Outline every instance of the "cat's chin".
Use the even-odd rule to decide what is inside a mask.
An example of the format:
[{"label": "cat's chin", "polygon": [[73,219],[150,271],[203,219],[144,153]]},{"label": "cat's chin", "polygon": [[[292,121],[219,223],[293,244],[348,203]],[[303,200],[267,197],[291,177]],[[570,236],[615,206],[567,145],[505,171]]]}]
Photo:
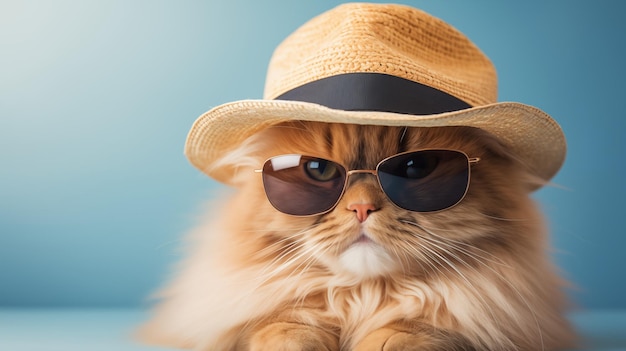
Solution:
[{"label": "cat's chin", "polygon": [[366,235],[362,234],[359,238],[348,247],[339,257],[339,265],[340,270],[351,274],[361,279],[374,277],[386,274],[396,269],[396,263],[386,250]]}]

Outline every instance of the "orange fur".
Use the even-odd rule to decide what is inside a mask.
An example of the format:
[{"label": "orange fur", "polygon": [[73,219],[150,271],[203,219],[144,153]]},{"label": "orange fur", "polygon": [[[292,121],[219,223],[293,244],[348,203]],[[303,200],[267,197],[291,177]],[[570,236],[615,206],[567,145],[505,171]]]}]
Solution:
[{"label": "orange fur", "polygon": [[[256,135],[221,161],[220,165],[236,165],[238,190],[227,202],[213,207],[220,210],[195,231],[190,241],[190,255],[175,278],[160,294],[162,300],[152,319],[141,329],[141,337],[151,342],[199,350],[359,350],[483,350],[556,350],[573,346],[575,337],[563,314],[567,303],[561,290],[565,282],[559,278],[548,257],[546,235],[542,219],[528,193],[534,178],[496,139],[481,130],[470,128],[405,128],[299,122],[280,125]],[[373,169],[380,160],[399,152],[423,148],[447,148],[461,150],[482,160],[472,168],[471,186],[465,199],[457,206],[440,212],[419,214],[397,208],[384,195],[371,174],[353,176],[339,204],[328,214],[296,218],[276,211],[265,198],[260,174],[254,172],[268,157],[288,153],[299,153],[333,159],[352,169]],[[345,264],[350,245],[365,230],[375,242],[368,247],[372,250],[354,253],[368,268]],[[374,203],[377,209],[362,224],[348,207],[350,203]]]}]

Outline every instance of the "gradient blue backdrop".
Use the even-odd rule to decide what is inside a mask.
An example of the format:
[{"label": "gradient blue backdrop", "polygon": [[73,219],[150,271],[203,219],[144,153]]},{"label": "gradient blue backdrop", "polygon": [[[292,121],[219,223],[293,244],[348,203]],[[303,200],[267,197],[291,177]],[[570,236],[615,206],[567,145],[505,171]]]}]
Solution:
[{"label": "gradient blue backdrop", "polygon": [[[0,2],[0,306],[137,306],[162,280],[175,260],[182,234],[192,226],[200,205],[217,194],[221,186],[201,174],[188,164],[181,151],[188,130],[197,116],[211,107],[232,100],[261,97],[267,63],[275,46],[287,35],[311,17],[337,5],[339,1],[52,1],[5,1]],[[624,82],[626,78],[625,2],[613,1],[415,1],[405,1],[448,21],[470,37],[495,62],[500,76],[500,100],[520,101],[542,108],[561,123],[569,142],[568,160],[554,181],[562,187],[545,188],[535,194],[549,217],[556,261],[579,288],[570,292],[577,302],[589,308],[626,308],[625,201]]]}]

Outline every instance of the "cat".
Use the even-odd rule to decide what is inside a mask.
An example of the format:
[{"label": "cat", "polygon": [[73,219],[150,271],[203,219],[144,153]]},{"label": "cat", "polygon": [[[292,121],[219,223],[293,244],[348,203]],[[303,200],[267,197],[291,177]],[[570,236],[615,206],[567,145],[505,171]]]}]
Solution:
[{"label": "cat", "polygon": [[[189,257],[180,265],[178,274],[158,295],[161,301],[152,318],[139,332],[147,342],[197,350],[388,350],[556,350],[572,347],[577,339],[564,314],[569,304],[562,290],[567,285],[549,259],[547,233],[536,205],[528,194],[542,183],[497,138],[482,130],[470,127],[413,128],[310,122],[290,122],[271,127],[255,135],[219,161],[216,167],[236,165],[235,192],[209,209],[210,218],[193,232],[189,241]],[[267,158],[284,154],[310,155],[338,161],[350,169],[374,169],[381,160],[401,152],[434,148],[459,150],[480,161],[471,167],[471,179],[466,197],[454,207],[430,213],[413,212],[397,207],[384,195],[374,174],[353,174],[338,204],[326,214],[293,217],[275,210],[266,198],[259,169]],[[350,204],[367,204],[364,210],[351,208]],[[364,232],[368,239],[356,246]]]}]

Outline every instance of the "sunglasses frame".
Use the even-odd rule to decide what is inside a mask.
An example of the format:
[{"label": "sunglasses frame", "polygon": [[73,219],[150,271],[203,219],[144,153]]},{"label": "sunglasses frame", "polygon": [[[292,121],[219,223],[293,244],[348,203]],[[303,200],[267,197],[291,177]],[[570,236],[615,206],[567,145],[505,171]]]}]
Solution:
[{"label": "sunglasses frame", "polygon": [[[345,172],[345,178],[340,195],[337,200],[329,209],[311,214],[301,215],[285,213],[277,208],[272,202],[264,189],[269,202],[278,211],[285,214],[296,217],[307,217],[323,215],[330,212],[338,205],[345,193],[348,187],[348,183],[351,175],[356,174],[370,174],[376,177],[377,182],[380,189],[391,203],[398,208],[411,212],[422,213],[435,213],[447,210],[452,208],[459,204],[466,197],[471,180],[471,167],[481,161],[481,157],[469,157],[468,154],[460,150],[452,149],[430,148],[407,151],[389,156],[378,162],[375,169],[358,169],[350,170],[341,163],[331,159],[315,156],[300,154],[283,154],[270,157],[263,162],[261,169],[255,169],[254,173],[263,173],[263,169],[268,162],[277,157],[286,156],[304,156],[332,162],[341,167]],[[378,174],[378,170],[381,164],[393,158],[412,153],[421,152],[423,151],[452,151],[464,155],[467,161],[468,169],[468,177],[466,186],[462,197],[452,205],[439,210],[429,211],[416,211],[404,208],[395,203],[389,196],[382,185]]]}]

